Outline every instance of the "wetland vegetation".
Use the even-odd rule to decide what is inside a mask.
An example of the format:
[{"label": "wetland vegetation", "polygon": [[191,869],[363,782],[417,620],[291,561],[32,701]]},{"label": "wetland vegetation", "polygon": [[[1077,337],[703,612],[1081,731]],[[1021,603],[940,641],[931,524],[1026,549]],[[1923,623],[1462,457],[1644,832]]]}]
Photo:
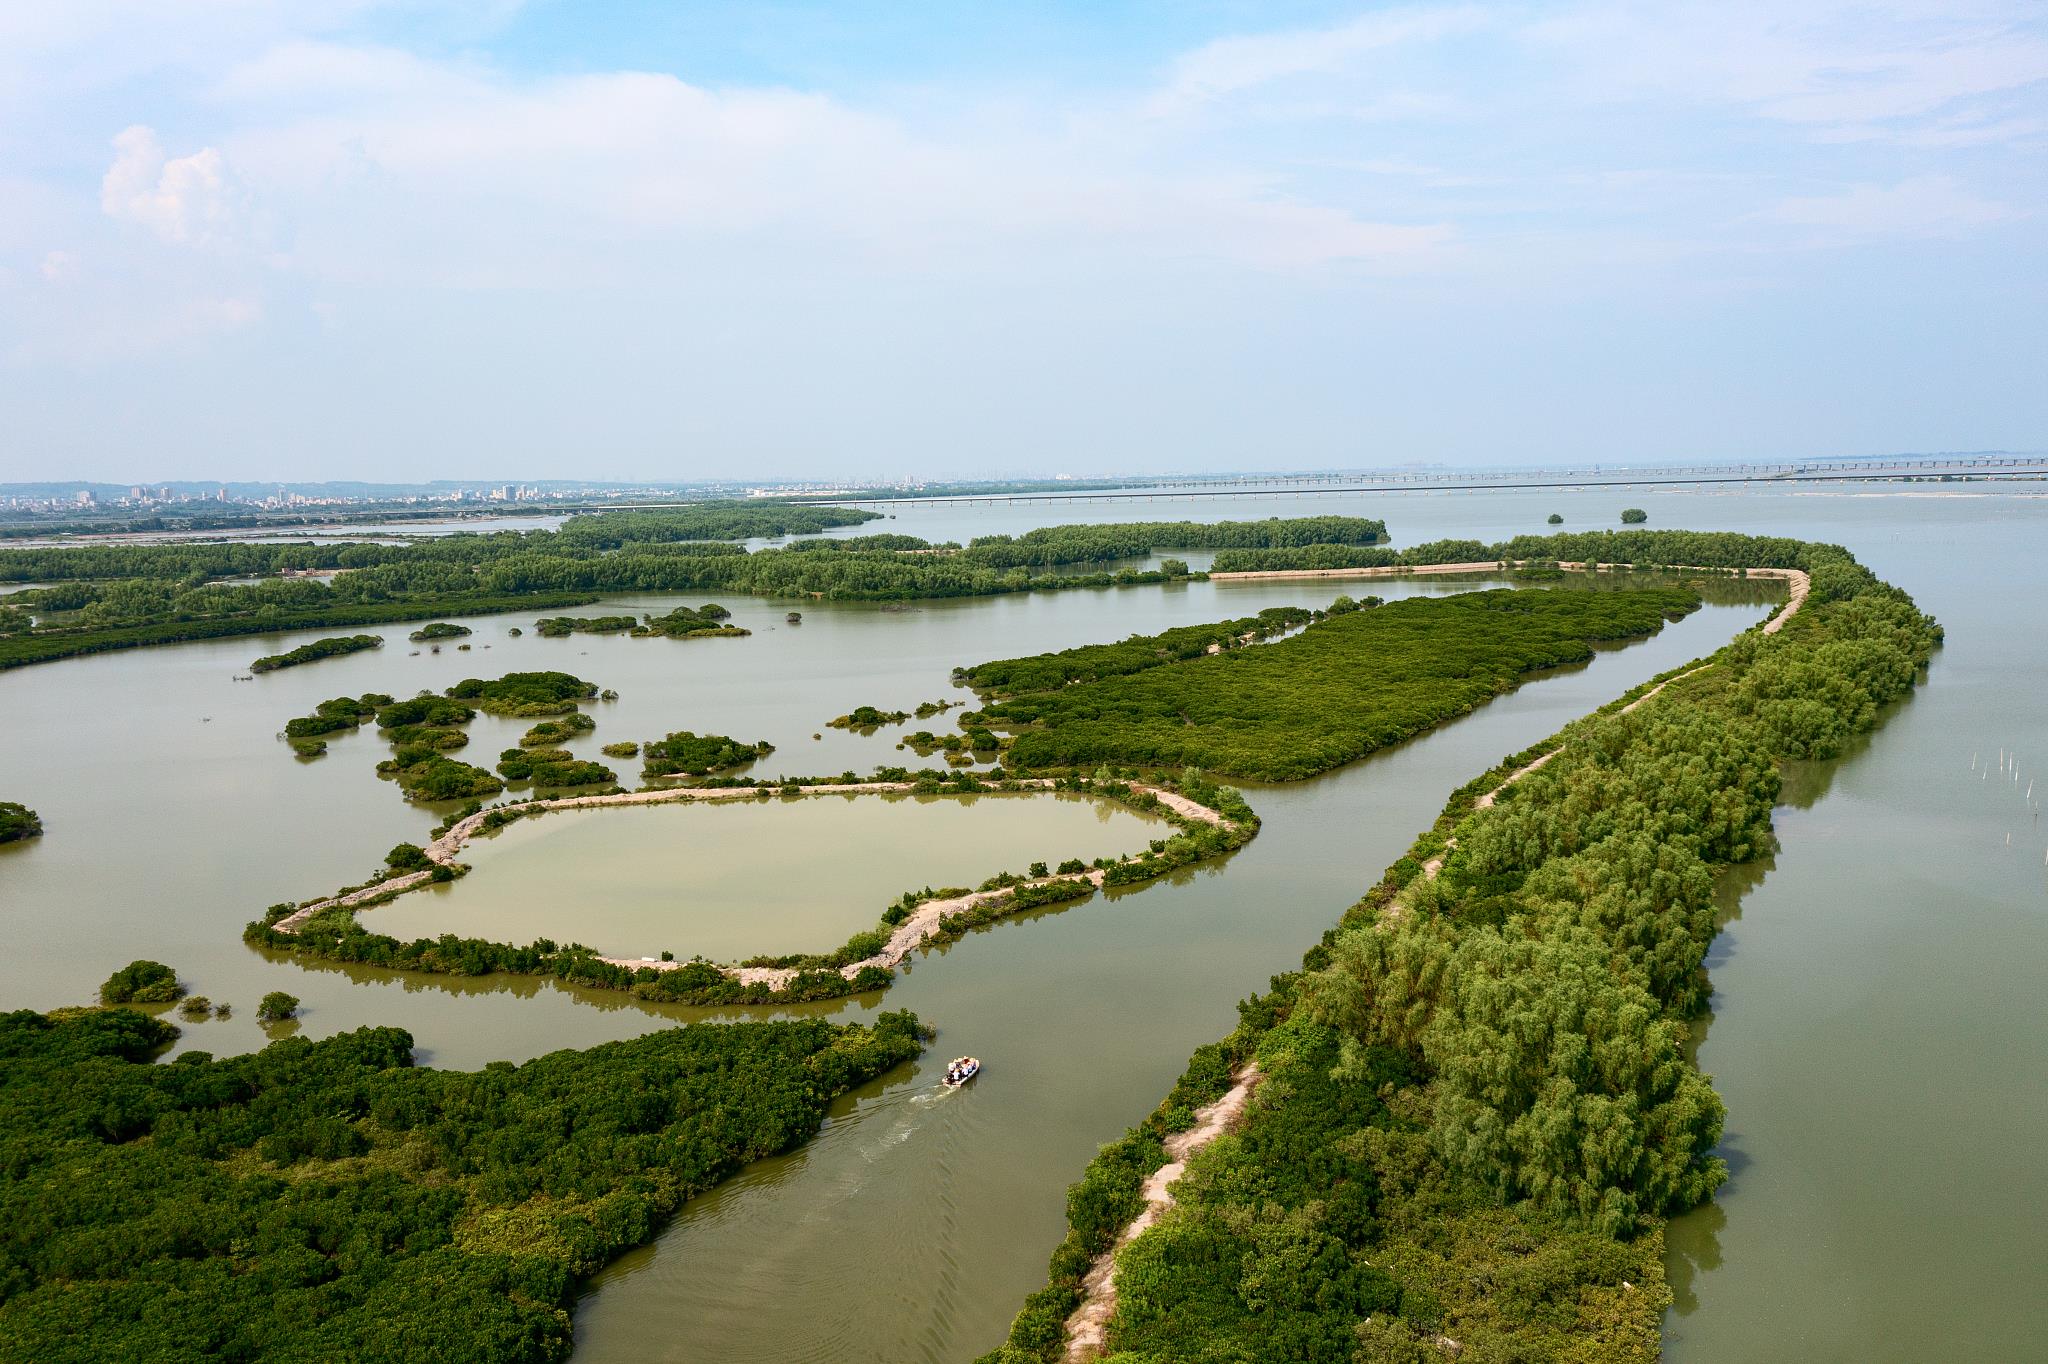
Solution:
[{"label": "wetland vegetation", "polygon": [[671,733],[661,739],[647,741],[640,746],[644,776],[650,778],[676,776],[703,776],[721,772],[752,762],[774,751],[773,745],[765,741],[748,744],[724,735],[701,735],[686,730]]},{"label": "wetland vegetation", "polygon": [[[964,675],[1000,695],[962,722],[1012,730],[1009,762],[1029,767],[1086,767],[1097,763],[1193,765],[1225,775],[1280,780],[1309,777],[1473,709],[1533,672],[1589,659],[1597,643],[1644,637],[1700,605],[1697,595],[1680,588],[1644,588],[1609,592],[1499,590],[1399,601],[1380,608],[1332,615],[1289,638],[1256,647],[1236,647],[1240,622],[968,668]],[[1265,623],[1276,629],[1296,617],[1284,612]]]},{"label": "wetland vegetation", "polygon": [[0,844],[19,841],[39,836],[43,833],[43,825],[36,811],[19,802],[0,802]]},{"label": "wetland vegetation", "polygon": [[[676,509],[621,511],[572,517],[558,529],[453,535],[401,544],[240,542],[219,544],[87,545],[10,550],[0,558],[0,581],[39,584],[9,600],[9,630],[0,636],[0,669],[111,649],[284,630],[370,624],[579,605],[619,592],[715,591],[840,600],[899,600],[1162,583],[1187,576],[1184,562],[1150,571],[1109,565],[1165,550],[1228,547],[1265,550],[1308,544],[1370,545],[1385,535],[1384,522],[1348,516],[1206,524],[1183,522],[1045,527],[1019,536],[984,536],[963,547],[896,535],[805,540],[750,552],[732,540],[764,533],[809,535],[870,520],[877,514],[823,506],[712,504]],[[686,637],[736,630],[685,610],[667,616],[609,621],[619,630]],[[1095,573],[1055,572],[1091,562],[1104,566]],[[565,632],[586,618],[568,616]]]},{"label": "wetland vegetation", "polygon": [[383,641],[379,635],[359,634],[352,636],[324,638],[279,654],[260,657],[250,664],[250,672],[258,674],[301,665],[325,659],[382,647]]},{"label": "wetland vegetation", "polygon": [[[832,1099],[919,1054],[924,1030],[913,1014],[882,1013],[870,1027],[812,1020],[676,1027],[624,1041],[466,1072],[416,1066],[410,1034],[371,1026],[317,1041],[288,1037],[250,1055],[219,1059],[199,1050],[153,1065],[178,1029],[131,1009],[0,1015],[0,1098],[10,1174],[0,1198],[10,1234],[0,1240],[0,1357],[46,1360],[287,1358],[542,1364],[568,1355],[573,1308],[582,1280],[627,1248],[648,1240],[686,1202],[759,1158],[795,1147],[816,1132]],[[297,1003],[281,993],[263,1001],[274,1017],[290,1017]]]},{"label": "wetland vegetation", "polygon": [[1164,1142],[1242,1076],[1259,1077],[1244,1124],[1194,1155],[1159,1223],[1116,1254],[1109,1347],[1138,1358],[1417,1362],[1456,1353],[1466,1358],[1647,1363],[1659,1357],[1663,1219],[1707,1199],[1724,1178],[1721,1102],[1687,1054],[1686,1030],[1708,999],[1702,962],[1715,930],[1714,873],[1769,852],[1781,764],[1836,752],[1912,689],[1942,636],[1938,625],[1837,548],[1728,536],[1694,538],[1687,557],[1759,564],[1782,552],[1814,576],[1811,601],[1782,631],[1741,634],[1702,667],[1676,670],[1468,783],[1388,874],[1269,993],[1241,1004],[1237,1031],[1197,1053],[1180,1085],[1147,1121],[1102,1152],[1068,1196],[1070,1234],[992,1364],[1059,1359],[1087,1270],[1143,1205],[1139,1184],[1166,1160]]}]

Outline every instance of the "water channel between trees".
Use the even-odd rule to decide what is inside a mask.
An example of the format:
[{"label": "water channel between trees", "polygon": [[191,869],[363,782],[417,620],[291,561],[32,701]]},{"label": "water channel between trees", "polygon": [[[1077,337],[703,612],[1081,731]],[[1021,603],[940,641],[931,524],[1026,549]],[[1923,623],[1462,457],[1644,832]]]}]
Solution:
[{"label": "water channel between trees", "polygon": [[[1672,1226],[1671,1360],[2023,1357],[2038,1337],[2045,1178],[2033,1157],[2046,1139],[2048,846],[2005,776],[1969,767],[2005,752],[2048,779],[2039,679],[2048,673],[2048,576],[2016,546],[2042,542],[2048,503],[2032,497],[1627,493],[1617,492],[909,508],[872,527],[948,539],[1060,521],[1353,513],[1387,517],[1398,542],[1536,531],[1553,508],[1574,528],[1611,523],[1622,502],[1649,508],[1652,523],[1843,542],[1949,626],[1928,686],[1854,754],[1795,773],[1780,820],[1783,852],[1726,887],[1731,921],[1710,962],[1718,992],[1700,1058],[1728,1102],[1732,1180],[1716,1204]],[[994,1344],[1062,1231],[1062,1191],[1094,1151],[1158,1101],[1194,1047],[1229,1030],[1235,1001],[1291,965],[1471,775],[1651,675],[1710,650],[1767,609],[1760,592],[1533,683],[1454,724],[1309,783],[1248,789],[1265,831],[1228,861],[1068,909],[1010,919],[918,960],[887,993],[812,1007],[838,1019],[909,1006],[943,1029],[927,1059],[843,1101],[819,1138],[691,1204],[659,1240],[601,1274],[578,1310],[578,1360],[962,1360]],[[412,1029],[427,1063],[470,1067],[722,1014],[524,980],[423,978],[270,959],[241,945],[238,928],[265,906],[361,880],[387,848],[434,822],[370,771],[385,747],[364,733],[300,762],[273,734],[328,695],[416,690],[522,667],[564,668],[619,692],[573,751],[690,728],[776,743],[756,773],[823,773],[910,761],[893,740],[936,719],[857,736],[822,723],[864,702],[893,710],[948,696],[953,665],[1329,598],[1347,585],[1254,582],[890,606],[811,604],[791,627],[786,603],[727,598],[750,640],[538,639],[522,615],[482,620],[469,652],[415,650],[396,625],[382,650],[235,683],[250,658],[308,641],[308,633],[187,645],[45,665],[0,676],[11,724],[0,796],[38,807],[49,835],[0,852],[0,907],[16,947],[0,961],[9,1006],[83,1001],[111,967],[139,954],[175,963],[194,989],[241,1006],[233,1020],[188,1027],[180,1045],[227,1053],[263,1044],[251,1005],[272,988],[301,995],[315,1036],[375,1022]],[[405,931],[483,931],[462,919],[549,913],[586,867],[612,901],[648,883],[691,889],[695,834],[639,855],[624,816],[675,823],[732,810],[645,810],[543,820],[471,849],[468,881],[370,914],[419,916]],[[943,814],[874,804],[913,832],[759,832],[702,845],[719,862],[802,886],[829,855],[858,864],[814,884],[845,887],[851,932],[902,889],[951,879],[927,851],[975,832],[968,878],[1071,851],[1030,817],[1007,829],[997,801]],[[740,950],[824,950],[846,936],[832,919]],[[964,1050],[989,1062],[974,1090],[940,1094],[936,1069]],[[517,724],[479,716],[467,758],[515,743]],[[1466,590],[1472,584],[1384,582],[1364,588],[1386,596]],[[678,931],[627,950],[719,951]],[[585,911],[555,933],[604,942]],[[1146,829],[1093,826],[1119,852]],[[602,603],[589,613],[673,605],[651,597]],[[533,875],[519,875],[517,835],[535,839]],[[566,859],[540,850],[561,838],[593,841]]]}]

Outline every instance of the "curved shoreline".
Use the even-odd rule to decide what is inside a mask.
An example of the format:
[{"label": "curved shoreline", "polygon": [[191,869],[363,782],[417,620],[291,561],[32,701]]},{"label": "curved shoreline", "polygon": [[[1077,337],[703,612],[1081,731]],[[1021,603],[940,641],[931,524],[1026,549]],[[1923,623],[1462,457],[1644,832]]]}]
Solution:
[{"label": "curved shoreline", "polygon": [[[497,815],[526,815],[558,810],[758,798],[762,792],[778,792],[776,787],[738,786],[713,788],[691,787],[538,800],[493,807],[463,818],[421,850],[436,866],[400,875],[344,894],[308,903],[270,925],[273,932],[294,936],[311,918],[326,911],[384,901],[433,881],[438,870],[455,866],[458,853]],[[1102,867],[1079,873],[1055,874],[923,903],[891,930],[879,953],[835,969],[848,982],[868,968],[893,969],[932,936],[944,932],[953,916],[1012,896],[1018,888],[1086,880],[1092,891],[1101,889],[1108,875]],[[1151,798],[1183,819],[1233,831],[1240,827],[1226,816],[1175,791],[1138,782],[1127,783],[1132,794]],[[746,967],[712,963],[720,973],[739,983],[781,991],[806,970],[800,967]],[[908,780],[821,784],[801,787],[801,794],[904,794],[917,790]],[[629,970],[673,971],[696,963],[671,959],[598,956],[597,961]],[[1058,786],[1054,778],[1019,778],[1004,789],[1051,791]]]},{"label": "curved shoreline", "polygon": [[[1081,1282],[1081,1301],[1065,1320],[1064,1364],[1090,1364],[1106,1352],[1108,1325],[1116,1310],[1115,1255],[1156,1223],[1176,1203],[1170,1188],[1185,1172],[1188,1160],[1242,1120],[1261,1077],[1255,1061],[1237,1073],[1233,1086],[1214,1102],[1197,1110],[1195,1125],[1165,1141],[1168,1162],[1146,1178],[1141,1189],[1146,1206],[1091,1263]],[[1503,560],[1487,563],[1358,569],[1284,570],[1213,574],[1211,579],[1250,579],[1380,577],[1498,571],[1515,566]],[[1746,575],[1788,581],[1788,601],[1762,625],[1762,634],[1775,634],[1802,608],[1810,592],[1810,575],[1798,569],[1748,569]],[[1490,808],[1510,785],[1541,768],[1565,750],[1563,743],[1506,775],[1498,784],[1474,799],[1474,809]],[[1710,661],[1668,677],[1619,709],[1626,714],[1649,702],[1671,684],[1713,666]],[[1456,843],[1451,838],[1442,851],[1422,864],[1421,879],[1434,880]],[[1557,566],[1570,571],[1600,571],[1634,566],[1561,563]],[[1383,910],[1384,919],[1399,918],[1404,909],[1398,897]],[[1724,573],[1729,570],[1701,569],[1692,571]]]}]

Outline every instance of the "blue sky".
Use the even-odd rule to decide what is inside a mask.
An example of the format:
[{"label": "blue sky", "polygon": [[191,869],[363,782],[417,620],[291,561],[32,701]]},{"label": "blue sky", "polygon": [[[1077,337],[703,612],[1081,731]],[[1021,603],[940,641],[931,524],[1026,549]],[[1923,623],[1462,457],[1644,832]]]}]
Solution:
[{"label": "blue sky", "polygon": [[2047,446],[2048,15],[2034,3],[1123,4],[568,3],[564,0],[72,0],[0,6],[0,478],[896,476],[1767,457]]}]

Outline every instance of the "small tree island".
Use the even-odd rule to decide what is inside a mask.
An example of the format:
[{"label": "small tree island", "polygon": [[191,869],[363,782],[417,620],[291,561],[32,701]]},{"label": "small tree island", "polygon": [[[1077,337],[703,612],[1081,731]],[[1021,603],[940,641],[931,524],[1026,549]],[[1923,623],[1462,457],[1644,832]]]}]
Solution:
[{"label": "small tree island", "polygon": [[44,830],[37,812],[22,804],[13,802],[0,802],[0,844],[18,841],[40,836]]}]

